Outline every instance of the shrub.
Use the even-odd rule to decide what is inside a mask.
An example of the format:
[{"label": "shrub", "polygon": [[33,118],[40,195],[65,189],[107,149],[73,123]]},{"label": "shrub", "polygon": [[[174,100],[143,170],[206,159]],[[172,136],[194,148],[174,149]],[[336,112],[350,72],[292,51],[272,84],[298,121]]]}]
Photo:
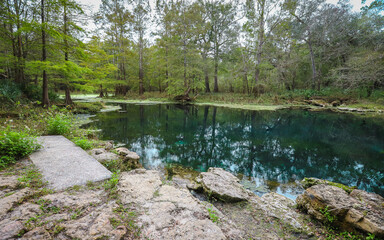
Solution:
[{"label": "shrub", "polygon": [[[26,84],[22,90],[22,91],[29,100],[33,101],[37,101],[42,99],[42,90],[41,86],[33,84],[28,84],[27,86]],[[51,102],[59,102],[60,98],[60,97],[56,92],[49,90],[48,93],[49,98]]]},{"label": "shrub", "polygon": [[24,132],[17,132],[11,131],[8,127],[7,129],[0,131],[0,168],[3,168],[23,157],[31,153],[36,150],[40,147],[35,138]]},{"label": "shrub", "polygon": [[2,80],[4,81],[0,81],[0,99],[3,98],[8,101],[10,101],[12,102],[20,98],[22,93],[19,86],[15,83],[11,81],[7,80]]},{"label": "shrub", "polygon": [[67,116],[60,114],[56,114],[56,115],[48,119],[47,124],[48,135],[65,135],[69,133],[71,128],[72,123],[71,119]]},{"label": "shrub", "polygon": [[93,143],[89,140],[85,138],[75,138],[74,141],[75,144],[85,150],[89,150],[89,149],[93,148]]}]

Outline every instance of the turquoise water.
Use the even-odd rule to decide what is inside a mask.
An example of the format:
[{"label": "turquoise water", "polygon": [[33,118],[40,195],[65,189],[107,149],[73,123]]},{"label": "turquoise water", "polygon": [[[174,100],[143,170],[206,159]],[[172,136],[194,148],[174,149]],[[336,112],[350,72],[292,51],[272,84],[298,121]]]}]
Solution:
[{"label": "turquoise water", "polygon": [[116,112],[98,113],[92,125],[102,130],[102,137],[122,143],[141,156],[142,164],[147,168],[163,168],[166,164],[175,163],[192,168],[198,171],[205,171],[210,167],[221,167],[239,176],[245,186],[260,194],[269,191],[275,191],[294,199],[302,190],[296,183],[305,177],[315,177],[350,185],[355,185],[362,189],[384,195],[384,119],[327,112],[313,112],[302,110],[257,111],[242,110],[207,106],[153,105],[121,104],[123,110]]}]

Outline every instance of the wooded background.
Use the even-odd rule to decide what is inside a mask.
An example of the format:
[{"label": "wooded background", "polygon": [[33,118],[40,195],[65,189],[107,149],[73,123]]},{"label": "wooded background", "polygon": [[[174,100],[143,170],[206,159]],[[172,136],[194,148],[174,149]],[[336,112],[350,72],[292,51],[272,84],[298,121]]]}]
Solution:
[{"label": "wooded background", "polygon": [[[346,0],[342,0],[336,5],[327,3],[323,0],[256,0],[236,1],[202,0],[191,1],[181,0],[103,0],[97,13],[91,16],[84,13],[84,6],[72,0],[1,0],[0,5],[0,95],[13,99],[22,94],[28,98],[41,100],[43,105],[49,106],[51,91],[62,91],[66,93],[66,104],[72,104],[70,91],[96,92],[102,96],[108,93],[124,96],[128,92],[166,92],[170,95],[178,95],[189,89],[196,94],[206,92],[235,92],[258,96],[269,92],[278,93],[303,89],[318,91],[325,89],[340,89],[344,91],[359,91],[366,97],[383,93],[384,83],[384,0],[377,0],[355,13]],[[94,21],[98,29],[82,29],[86,21]]]}]

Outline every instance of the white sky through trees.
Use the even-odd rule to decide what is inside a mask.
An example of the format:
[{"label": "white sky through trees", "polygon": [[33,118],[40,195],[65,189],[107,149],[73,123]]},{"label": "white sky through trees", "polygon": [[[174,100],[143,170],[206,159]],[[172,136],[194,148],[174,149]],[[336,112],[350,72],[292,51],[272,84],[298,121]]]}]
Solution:
[{"label": "white sky through trees", "polygon": [[[84,10],[86,14],[90,16],[98,11],[99,7],[101,3],[101,0],[75,0],[78,2],[82,5],[85,6]],[[350,4],[353,6],[352,10],[356,12],[359,12],[361,7],[362,7],[361,0],[350,0]],[[85,26],[84,24],[83,28],[88,31],[96,30],[96,26],[93,21],[91,17]],[[337,4],[338,0],[326,0],[327,3]],[[367,0],[365,5],[369,5],[373,0]],[[154,5],[155,1],[156,0],[151,0],[151,5]]]}]

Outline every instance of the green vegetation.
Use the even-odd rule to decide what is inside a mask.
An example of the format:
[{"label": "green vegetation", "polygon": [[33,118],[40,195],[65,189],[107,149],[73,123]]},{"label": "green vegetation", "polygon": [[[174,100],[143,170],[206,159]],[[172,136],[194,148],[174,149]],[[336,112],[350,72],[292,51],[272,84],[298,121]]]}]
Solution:
[{"label": "green vegetation", "polygon": [[92,141],[86,138],[82,137],[78,138],[80,137],[75,137],[73,140],[75,144],[85,150],[87,150],[92,149],[94,145]]},{"label": "green vegetation", "polygon": [[325,208],[319,210],[323,215],[325,219],[327,224],[332,224],[336,219],[336,217],[332,214],[329,212],[328,207],[327,205]]},{"label": "green vegetation", "polygon": [[217,213],[212,207],[212,206],[208,208],[207,208],[210,220],[214,223],[215,223],[219,221],[219,216],[218,218]]},{"label": "green vegetation", "polygon": [[22,186],[28,187],[36,189],[46,186],[46,182],[42,180],[42,175],[38,170],[36,167],[32,166],[25,169],[22,174],[22,177],[18,178],[18,180]]},{"label": "green vegetation", "polygon": [[105,181],[104,185],[103,185],[105,190],[109,192],[109,198],[114,199],[116,199],[118,195],[117,190],[117,185],[119,181],[119,179],[120,171],[118,171],[113,173],[111,178],[110,179]]},{"label": "green vegetation", "polygon": [[136,221],[137,217],[137,213],[128,208],[123,206],[120,202],[118,202],[119,206],[113,209],[113,212],[117,214],[119,216],[120,220],[113,221],[113,224],[116,226],[121,223],[122,224],[127,228],[128,235],[131,239],[135,239],[140,238],[141,230],[139,226],[137,226]]},{"label": "green vegetation", "polygon": [[[6,0],[1,3],[0,19],[0,99],[13,104],[28,99],[46,107],[58,103],[57,92],[63,93],[65,100],[61,102],[76,113],[95,112],[101,107],[97,104],[72,103],[71,92],[96,94],[100,97],[109,97],[112,92],[119,97],[168,100],[177,95],[188,95],[193,99],[215,98],[218,93],[236,94],[247,101],[277,105],[301,99],[333,98],[351,104],[355,104],[351,99],[365,100],[370,107],[382,109],[384,83],[383,42],[384,36],[383,31],[384,21],[382,1],[376,0],[355,13],[345,2],[330,4],[323,0],[269,1],[265,0],[251,1],[172,1],[160,0],[152,7],[149,0],[135,1],[110,0],[102,1],[93,19],[97,30],[81,27],[77,19],[88,17],[80,4],[73,0],[54,1],[50,0],[36,2],[31,0],[13,2]],[[223,101],[240,104],[236,98]],[[156,28],[150,27],[150,23],[156,23]],[[152,36],[148,41],[144,36]]]},{"label": "green vegetation", "polygon": [[49,119],[48,118],[47,125],[47,131],[49,135],[65,135],[69,134],[71,127],[71,119],[67,116],[63,114],[57,114]]},{"label": "green vegetation", "polygon": [[76,102],[73,107],[72,112],[72,113],[76,114],[89,113],[96,113],[98,112],[104,107],[102,103],[100,102]]},{"label": "green vegetation", "polygon": [[34,137],[25,132],[17,132],[8,127],[5,129],[0,129],[0,169],[4,168],[13,163],[14,163],[21,158],[26,156],[39,148],[40,146],[36,141]]}]

